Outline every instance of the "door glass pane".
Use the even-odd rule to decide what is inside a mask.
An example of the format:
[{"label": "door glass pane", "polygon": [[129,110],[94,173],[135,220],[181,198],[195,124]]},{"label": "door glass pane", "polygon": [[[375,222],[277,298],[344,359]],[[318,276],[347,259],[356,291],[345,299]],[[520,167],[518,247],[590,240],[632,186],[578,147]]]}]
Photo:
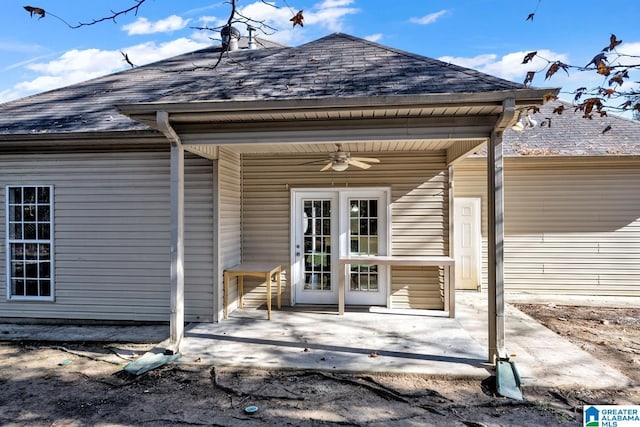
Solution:
[{"label": "door glass pane", "polygon": [[[350,231],[349,229],[350,243],[349,248],[352,255],[358,255],[362,256],[373,255],[378,255],[378,199],[352,199],[349,204],[350,208]],[[363,265],[351,264],[350,281],[350,291],[374,292],[378,292],[379,288],[378,271],[378,265]]]},{"label": "door glass pane", "polygon": [[332,284],[331,269],[331,250],[332,246],[331,229],[331,200],[306,200],[303,202],[304,218],[305,224],[303,225],[304,231],[303,239],[304,253],[304,284],[303,289],[310,291],[331,291]]}]

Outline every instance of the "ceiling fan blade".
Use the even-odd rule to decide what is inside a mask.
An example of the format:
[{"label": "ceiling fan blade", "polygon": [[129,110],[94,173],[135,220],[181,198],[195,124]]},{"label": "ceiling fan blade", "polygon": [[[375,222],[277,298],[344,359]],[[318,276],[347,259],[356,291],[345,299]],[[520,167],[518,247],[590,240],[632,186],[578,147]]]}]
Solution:
[{"label": "ceiling fan blade", "polygon": [[352,160],[354,160],[372,163],[380,163],[380,160],[376,158],[360,157],[351,157]]},{"label": "ceiling fan blade", "polygon": [[332,161],[328,160],[317,160],[313,161],[307,162],[300,164],[301,165],[319,164],[322,163],[329,163]]},{"label": "ceiling fan blade", "polygon": [[324,167],[320,169],[321,173],[323,171],[329,170],[332,166],[333,164],[332,162],[328,162]]},{"label": "ceiling fan blade", "polygon": [[368,164],[358,160],[356,160],[352,158],[348,163],[351,165],[364,169],[367,169],[371,167],[372,166]]}]

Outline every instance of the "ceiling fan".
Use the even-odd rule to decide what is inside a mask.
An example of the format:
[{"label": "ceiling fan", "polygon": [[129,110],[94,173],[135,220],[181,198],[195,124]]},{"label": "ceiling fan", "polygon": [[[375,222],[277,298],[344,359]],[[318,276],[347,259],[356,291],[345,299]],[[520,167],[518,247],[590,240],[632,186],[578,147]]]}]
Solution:
[{"label": "ceiling fan", "polygon": [[342,151],[341,144],[336,144],[336,151],[329,153],[329,158],[325,160],[313,162],[311,163],[316,163],[321,162],[327,164],[321,168],[320,171],[325,171],[332,169],[335,171],[344,171],[351,165],[363,169],[367,169],[371,167],[370,163],[380,163],[380,160],[376,158],[362,157],[352,157],[349,152]]}]

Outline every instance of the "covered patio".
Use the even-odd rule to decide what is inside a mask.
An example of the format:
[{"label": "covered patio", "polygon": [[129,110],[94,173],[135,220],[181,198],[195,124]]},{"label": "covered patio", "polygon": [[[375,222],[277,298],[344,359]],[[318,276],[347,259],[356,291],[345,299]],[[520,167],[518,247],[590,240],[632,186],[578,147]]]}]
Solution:
[{"label": "covered patio", "polygon": [[[304,322],[308,310],[299,312],[299,304],[337,304],[339,313],[349,304],[370,307],[436,309],[453,317],[456,311],[453,274],[453,164],[488,143],[487,178],[489,222],[488,249],[487,348],[468,350],[469,345],[456,344],[433,354],[438,357],[451,357],[457,350],[476,367],[479,362],[509,358],[504,347],[502,138],[502,132],[516,121],[519,113],[544,102],[545,95],[558,89],[537,89],[370,43],[338,33],[292,50],[263,56],[239,52],[233,62],[155,100],[117,105],[119,112],[162,133],[170,144],[171,259],[170,300],[171,339],[166,351],[181,352],[185,314],[185,152],[213,160],[213,320],[230,326],[239,319],[223,320],[225,310],[230,313],[241,306],[242,294],[223,290],[224,271],[246,263],[262,263],[283,268],[283,305],[297,308],[293,314]],[[356,302],[348,300],[349,288],[335,266],[352,264],[356,255],[372,256],[387,265],[375,271],[376,288],[362,290]],[[321,247],[331,246],[331,251],[306,252],[307,202],[329,206],[324,212],[341,210],[321,237]],[[370,250],[354,249],[349,202],[375,203],[377,233],[365,233]],[[380,157],[381,162],[367,171],[348,171],[308,164],[326,158],[342,145],[355,156]],[[417,334],[448,329],[425,322],[415,326]],[[305,264],[310,259],[326,268],[316,280]],[[393,333],[409,346],[405,330],[390,331],[382,327],[378,333]],[[419,261],[437,263],[434,266],[414,265],[394,269],[394,264]],[[252,72],[236,75],[245,60]],[[334,317],[337,323],[349,323],[347,315]],[[372,270],[364,268],[357,273],[358,281]],[[430,337],[431,346],[440,346],[438,337]],[[276,329],[280,313],[271,321]]]},{"label": "covered patio", "polygon": [[[246,368],[324,370],[322,371],[416,375],[432,377],[487,379],[493,372],[493,365],[487,362],[487,294],[470,291],[458,291],[456,319],[452,319],[437,311],[411,310],[347,310],[343,316],[324,309],[297,311],[293,309],[273,311],[271,321],[266,320],[265,308],[236,310],[227,321],[215,324],[201,323],[187,325],[181,347],[182,357],[175,361],[180,364],[200,364]],[[623,387],[631,382],[627,377],[507,304],[506,309],[506,340],[525,386],[568,386],[608,388]]]}]

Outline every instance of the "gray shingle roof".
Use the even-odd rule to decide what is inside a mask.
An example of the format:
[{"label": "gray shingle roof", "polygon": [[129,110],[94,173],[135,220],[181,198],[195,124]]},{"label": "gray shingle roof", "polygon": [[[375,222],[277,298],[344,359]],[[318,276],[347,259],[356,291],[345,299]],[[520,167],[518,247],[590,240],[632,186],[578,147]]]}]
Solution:
[{"label": "gray shingle roof", "polygon": [[210,69],[219,57],[219,48],[214,47],[179,56],[141,67],[109,75],[57,90],[39,94],[0,105],[0,135],[149,130],[146,125],[136,122],[116,111],[114,105],[142,102],[172,102],[285,99],[437,94],[444,93],[472,93],[524,89],[523,85],[484,74],[477,71],[391,48],[344,34],[334,34],[297,47],[273,47],[256,50],[240,50],[226,55],[216,69]]},{"label": "gray shingle roof", "polygon": [[244,100],[375,96],[486,92],[505,90],[524,89],[523,85],[484,74],[480,72],[391,48],[343,34],[334,34],[295,48],[282,49],[269,56],[255,58],[253,54],[235,54],[232,60],[213,73],[203,73],[189,85],[172,90],[161,100],[168,102],[206,101],[220,99]]},{"label": "gray shingle roof", "polygon": [[[536,127],[520,132],[509,129],[504,133],[503,145],[505,156],[596,156],[619,155],[640,155],[640,122],[614,115],[609,115],[604,117],[594,114],[592,119],[585,119],[582,112],[576,110],[570,103],[559,100],[545,104],[539,112],[530,116],[538,122]],[[564,111],[560,115],[553,113],[554,109],[560,106],[564,106]],[[610,130],[603,132],[610,125]]]}]

